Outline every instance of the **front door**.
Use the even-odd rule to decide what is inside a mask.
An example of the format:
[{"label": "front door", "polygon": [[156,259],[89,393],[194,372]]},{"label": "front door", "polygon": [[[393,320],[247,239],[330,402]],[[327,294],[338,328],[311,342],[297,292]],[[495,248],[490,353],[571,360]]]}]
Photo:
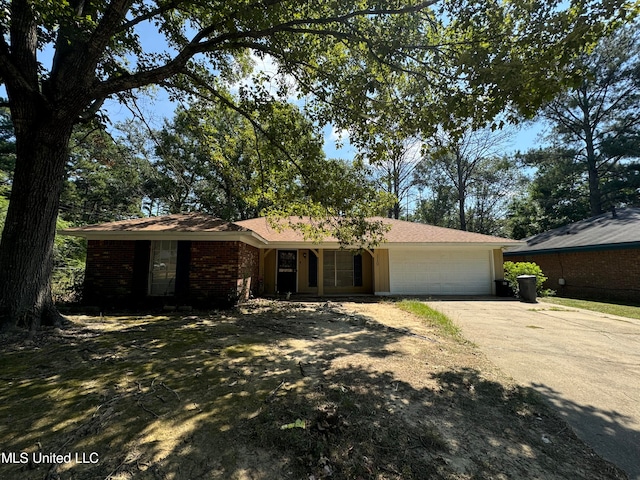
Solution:
[{"label": "front door", "polygon": [[297,290],[297,250],[279,250],[277,258],[277,291],[282,294],[287,293],[295,293]]}]

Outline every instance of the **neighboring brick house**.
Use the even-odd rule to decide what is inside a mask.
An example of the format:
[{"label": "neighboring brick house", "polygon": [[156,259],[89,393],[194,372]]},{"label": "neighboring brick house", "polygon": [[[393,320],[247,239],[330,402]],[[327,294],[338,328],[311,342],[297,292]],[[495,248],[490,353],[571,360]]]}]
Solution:
[{"label": "neighboring brick house", "polygon": [[343,249],[333,237],[317,243],[306,240],[299,231],[288,228],[274,229],[264,217],[231,223],[203,214],[177,214],[167,216],[136,219],[67,229],[60,233],[85,237],[88,241],[84,294],[85,302],[92,305],[112,306],[163,304],[214,306],[251,295],[299,293],[310,295],[367,294],[392,295],[485,295],[495,293],[495,280],[502,277],[502,248],[520,243],[512,240],[428,225],[389,219],[375,218],[389,225],[384,244],[355,252]]},{"label": "neighboring brick house", "polygon": [[540,266],[543,272],[548,278],[544,286],[556,291],[558,296],[588,299],[640,303],[640,208],[625,208],[603,214],[546,232],[525,239],[526,245],[512,248],[504,252],[505,261],[519,261],[534,262]]}]

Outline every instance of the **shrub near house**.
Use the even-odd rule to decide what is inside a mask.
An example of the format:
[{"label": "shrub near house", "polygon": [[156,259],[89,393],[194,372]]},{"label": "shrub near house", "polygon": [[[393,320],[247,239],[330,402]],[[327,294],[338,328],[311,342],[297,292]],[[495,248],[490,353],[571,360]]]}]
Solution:
[{"label": "shrub near house", "polygon": [[536,275],[536,292],[538,296],[547,296],[553,293],[552,291],[543,288],[543,284],[547,279],[542,270],[536,263],[530,262],[516,262],[506,261],[504,264],[504,278],[508,281],[510,286],[515,294],[518,295],[519,291],[519,287],[517,277],[521,275]]}]

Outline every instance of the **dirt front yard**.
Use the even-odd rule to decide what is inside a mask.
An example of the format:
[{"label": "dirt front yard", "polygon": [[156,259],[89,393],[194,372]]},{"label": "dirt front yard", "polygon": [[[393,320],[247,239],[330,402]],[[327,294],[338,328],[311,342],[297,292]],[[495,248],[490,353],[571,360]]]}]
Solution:
[{"label": "dirt front yard", "polygon": [[65,329],[40,333],[28,341],[15,334],[2,335],[0,361],[0,478],[44,479],[305,479],[625,479],[623,472],[596,456],[533,391],[513,384],[470,343],[448,337],[418,318],[395,307],[392,302],[286,302],[255,300],[234,311],[163,316],[77,317]]}]

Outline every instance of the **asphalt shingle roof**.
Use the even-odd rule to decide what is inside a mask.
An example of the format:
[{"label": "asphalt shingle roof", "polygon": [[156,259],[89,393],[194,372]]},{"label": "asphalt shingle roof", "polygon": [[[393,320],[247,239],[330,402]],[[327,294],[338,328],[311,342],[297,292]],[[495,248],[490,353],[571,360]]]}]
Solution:
[{"label": "asphalt shingle roof", "polygon": [[[478,243],[517,244],[517,241],[486,235],[430,225],[380,217],[372,217],[371,220],[383,222],[392,227],[385,235],[387,243]],[[236,223],[253,231],[269,242],[300,242],[304,241],[303,233],[290,228],[278,229],[272,227],[266,218],[256,218],[237,222]],[[308,222],[308,220],[292,217],[289,221],[296,222]],[[337,241],[327,237],[326,241]]]},{"label": "asphalt shingle roof", "polygon": [[640,208],[623,208],[614,212],[609,212],[542,233],[525,239],[526,245],[511,248],[504,254],[529,253],[574,249],[620,246],[636,244],[640,245]]},{"label": "asphalt shingle roof", "polygon": [[[89,235],[94,236],[134,233],[138,235],[146,233],[158,234],[165,233],[204,233],[231,232],[251,234],[257,234],[269,243],[292,243],[305,242],[304,236],[300,231],[287,227],[288,220],[282,220],[283,229],[274,228],[265,217],[231,223],[206,214],[194,213],[141,218],[65,229],[62,233],[70,235]],[[385,236],[387,244],[423,244],[427,243],[440,244],[493,244],[497,246],[505,246],[519,244],[515,241],[503,238],[430,225],[373,216],[371,220],[383,222],[391,227]],[[292,216],[288,221],[295,222],[301,221],[308,223],[310,219],[302,219]],[[336,238],[326,238],[325,242],[336,242]]]},{"label": "asphalt shingle roof", "polygon": [[249,232],[249,230],[241,226],[212,216],[207,214],[197,213],[186,213],[162,216],[138,218],[107,223],[90,225],[65,229],[63,233],[74,234],[101,232],[221,232]]}]

